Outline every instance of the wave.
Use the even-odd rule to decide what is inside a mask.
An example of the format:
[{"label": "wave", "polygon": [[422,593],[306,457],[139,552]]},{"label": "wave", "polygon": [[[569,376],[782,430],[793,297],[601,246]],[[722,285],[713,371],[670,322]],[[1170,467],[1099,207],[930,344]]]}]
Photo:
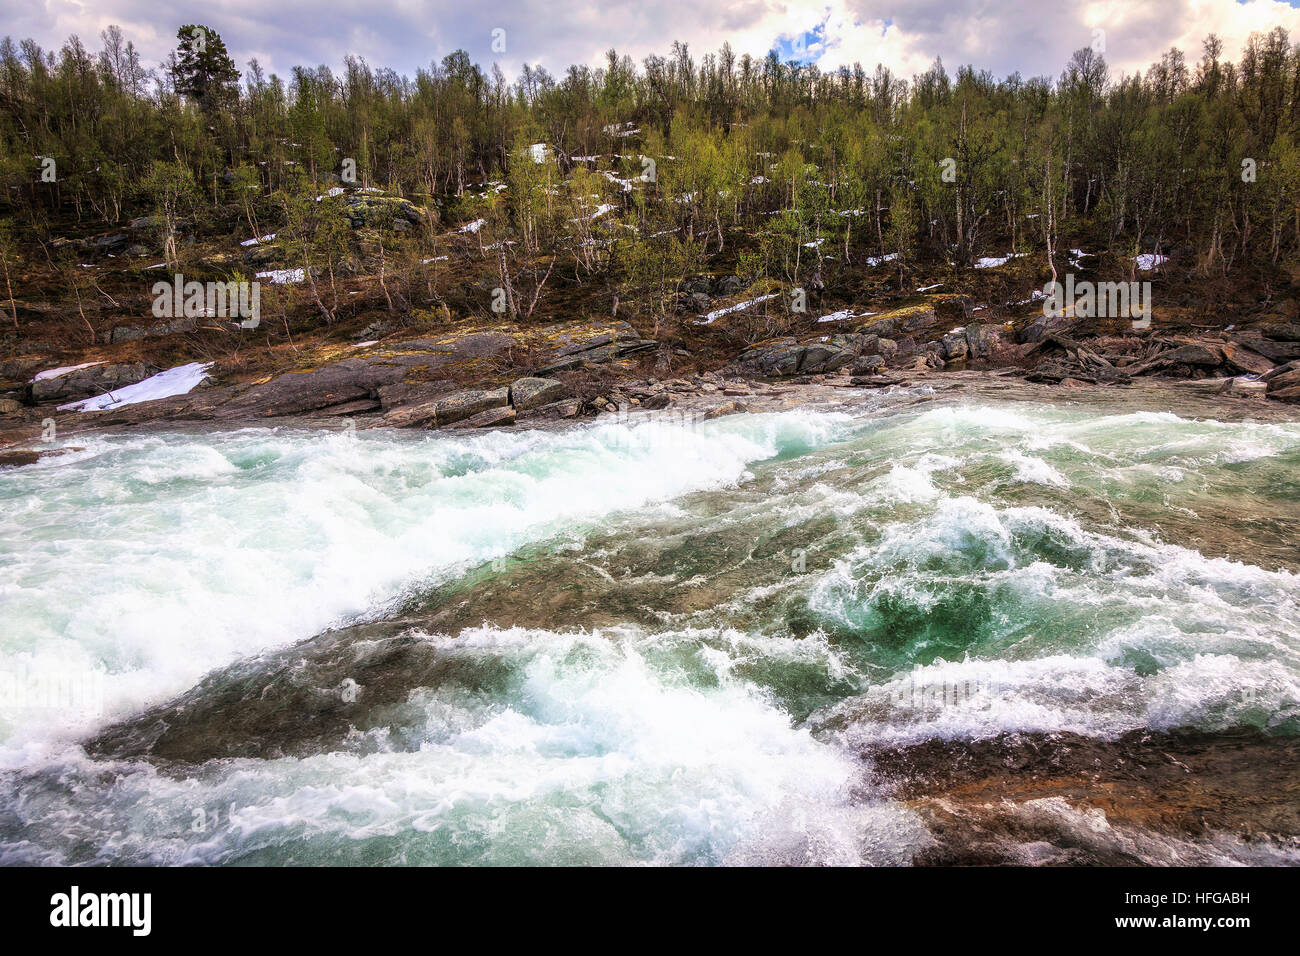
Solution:
[{"label": "wave", "polygon": [[[745,652],[706,651],[697,634],[649,635],[632,630],[575,634],[484,627],[452,637],[428,636],[445,656],[502,660],[510,671],[505,687],[489,695],[455,683],[417,690],[398,706],[392,729],[357,738],[343,749],[302,759],[213,761],[178,779],[139,763],[89,761],[77,749],[26,755],[15,786],[23,840],[8,839],[0,863],[132,862],[177,864],[270,863],[528,864],[533,863],[662,864],[901,863],[929,840],[923,827],[909,810],[860,793],[858,761],[800,728],[756,685],[730,672]],[[788,644],[774,653],[803,656],[808,649]],[[100,783],[106,770],[116,779],[109,792]]]}]

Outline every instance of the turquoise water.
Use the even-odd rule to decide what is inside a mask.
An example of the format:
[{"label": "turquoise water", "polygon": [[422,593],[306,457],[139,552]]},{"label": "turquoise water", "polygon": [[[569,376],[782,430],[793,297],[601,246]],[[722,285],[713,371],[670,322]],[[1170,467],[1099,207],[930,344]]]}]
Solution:
[{"label": "turquoise water", "polygon": [[[1254,726],[1288,736],[1300,729],[1299,424],[1213,421],[1157,412],[975,400],[873,398],[840,406],[694,421],[644,415],[551,431],[334,435],[287,430],[104,436],[76,442],[83,450],[0,473],[0,670],[8,677],[0,707],[0,861],[202,863],[901,863],[928,843],[926,828],[914,812],[867,785],[860,753],[874,745],[1060,729],[1109,738],[1137,728]],[[158,738],[131,717],[181,695],[184,705]],[[128,746],[87,751],[81,744],[122,721]]]}]

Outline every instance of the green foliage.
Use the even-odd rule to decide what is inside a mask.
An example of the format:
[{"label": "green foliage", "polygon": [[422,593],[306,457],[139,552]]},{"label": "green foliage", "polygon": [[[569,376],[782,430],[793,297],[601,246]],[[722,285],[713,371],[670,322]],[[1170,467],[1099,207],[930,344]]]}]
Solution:
[{"label": "green foliage", "polygon": [[[0,41],[0,199],[20,236],[43,237],[60,216],[110,224],[158,211],[171,258],[182,219],[200,229],[229,205],[254,233],[274,228],[289,208],[276,194],[313,197],[336,185],[381,185],[391,196],[417,195],[449,216],[482,215],[492,223],[476,245],[491,245],[490,233],[522,245],[510,275],[561,260],[579,282],[598,274],[607,278],[652,254],[632,246],[668,231],[706,258],[740,256],[740,271],[803,282],[869,255],[905,251],[904,259],[969,265],[978,256],[1045,248],[1053,261],[1057,239],[1084,230],[1115,254],[1177,246],[1190,248],[1202,269],[1224,272],[1300,251],[1300,58],[1282,29],[1250,37],[1238,63],[1222,60],[1222,44],[1211,36],[1196,63],[1171,49],[1143,74],[1115,78],[1091,48],[1076,51],[1056,80],[994,77],[966,66],[950,76],[940,61],[908,83],[883,67],[822,72],[814,66],[737,56],[727,48],[696,60],[682,44],[637,66],[612,50],[601,67],[573,66],[562,77],[529,67],[512,83],[496,68],[486,73],[459,50],[410,79],[348,57],[341,75],[326,67],[295,68],[286,81],[250,62],[242,86],[220,35],[193,24],[180,28],[175,58],[159,75],[150,74],[119,28],[105,29],[97,56],[74,38],[52,54],[29,42]],[[534,163],[526,149],[537,142],[552,148],[546,163]],[[43,181],[37,163],[54,159],[58,178]],[[480,199],[492,179],[505,180],[508,189]],[[570,157],[599,155],[598,172]]]},{"label": "green foliage", "polygon": [[206,113],[228,104],[234,98],[239,74],[227,52],[224,42],[217,32],[203,25],[187,24],[179,29],[177,35],[179,41],[171,71],[177,92],[197,102]]},{"label": "green foliage", "polygon": [[174,267],[178,260],[178,237],[182,221],[193,213],[197,200],[197,191],[191,170],[181,163],[156,161],[151,163],[145,176],[140,183],[140,190],[149,203],[159,225],[160,240],[169,266]]}]

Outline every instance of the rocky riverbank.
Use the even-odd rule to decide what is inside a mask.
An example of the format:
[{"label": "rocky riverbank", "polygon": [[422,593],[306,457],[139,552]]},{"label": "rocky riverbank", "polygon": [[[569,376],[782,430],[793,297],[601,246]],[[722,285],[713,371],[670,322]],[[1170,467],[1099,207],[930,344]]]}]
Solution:
[{"label": "rocky riverbank", "polygon": [[[324,427],[480,428],[570,420],[625,408],[659,410],[691,404],[734,404],[736,411],[793,387],[811,386],[804,399],[821,387],[877,389],[921,384],[942,388],[993,378],[1068,390],[1091,386],[1124,389],[1150,383],[1253,402],[1259,409],[1300,400],[1300,326],[1287,308],[1229,330],[1148,330],[1107,333],[1090,326],[1039,317],[994,326],[973,319],[955,326],[970,304],[938,296],[869,319],[840,318],[823,334],[765,339],[701,366],[684,350],[667,348],[625,321],[569,323],[532,327],[506,325],[316,348],[311,363],[248,379],[213,363],[194,365],[198,387],[156,398],[147,390],[161,369],[149,362],[93,359],[50,370],[31,358],[0,362],[6,397],[0,400],[0,444],[15,465],[52,431],[64,435],[95,429],[206,423],[229,427],[306,420]],[[77,410],[88,399],[98,411]]]}]

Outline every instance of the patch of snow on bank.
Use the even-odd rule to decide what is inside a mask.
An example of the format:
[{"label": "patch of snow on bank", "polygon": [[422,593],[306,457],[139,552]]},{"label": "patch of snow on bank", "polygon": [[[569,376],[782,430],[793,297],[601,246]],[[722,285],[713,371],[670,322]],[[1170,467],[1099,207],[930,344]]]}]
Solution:
[{"label": "patch of snow on bank", "polygon": [[140,382],[104,394],[79,401],[58,406],[59,410],[95,411],[109,409],[137,403],[186,394],[206,379],[212,363],[192,363],[166,370]]},{"label": "patch of snow on bank", "polygon": [[779,293],[773,293],[744,301],[740,303],[711,312],[699,318],[695,324],[710,324],[718,318],[731,313],[741,311],[754,305],[777,297]]},{"label": "patch of snow on bank", "polygon": [[98,365],[103,363],[103,361],[93,361],[77,365],[55,368],[42,371],[37,373],[31,381],[34,382],[54,378],[82,369]]},{"label": "patch of snow on bank", "polygon": [[823,316],[818,319],[818,323],[823,323],[841,321],[856,318],[873,316],[878,313],[870,312],[856,313],[849,309],[843,309]]},{"label": "patch of snow on bank", "polygon": [[255,274],[255,278],[260,279],[264,278],[273,284],[283,284],[301,282],[305,280],[306,276],[304,267],[294,269],[284,269],[261,272]]},{"label": "patch of snow on bank", "polygon": [[1025,253],[1013,253],[1003,257],[982,257],[974,263],[974,268],[979,269],[995,268],[1004,265],[1012,259],[1026,255]]}]

